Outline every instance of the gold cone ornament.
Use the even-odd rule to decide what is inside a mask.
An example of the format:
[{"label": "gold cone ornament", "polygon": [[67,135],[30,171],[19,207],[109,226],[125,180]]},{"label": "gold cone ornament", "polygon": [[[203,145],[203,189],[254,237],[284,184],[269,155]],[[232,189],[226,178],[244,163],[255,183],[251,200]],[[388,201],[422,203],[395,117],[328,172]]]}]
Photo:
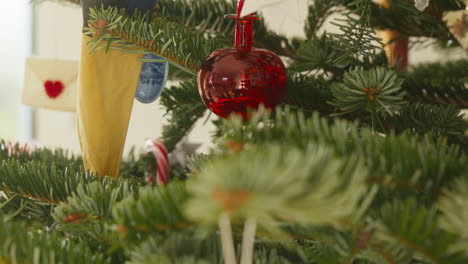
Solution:
[{"label": "gold cone ornament", "polygon": [[87,36],[83,37],[80,72],[80,83],[78,99],[78,131],[84,164],[86,168],[103,176],[117,178],[124,146],[139,75],[141,64],[137,60],[139,56],[112,50],[106,54],[102,48],[89,55],[89,48],[87,44],[91,38]]},{"label": "gold cone ornament", "polygon": [[[142,55],[127,54],[116,50],[111,50],[105,54],[105,49],[97,49],[91,54],[88,44],[92,37],[83,34],[80,73],[80,79],[77,110],[78,128],[79,139],[85,168],[102,176],[118,177],[125,141],[142,63],[137,61]],[[89,16],[89,9],[104,6],[116,6],[120,8],[126,8],[128,14],[132,14],[136,8],[143,13],[152,12],[157,0],[124,0],[120,1],[106,0],[81,0],[85,26],[88,26]],[[106,21],[94,21],[91,26],[97,27],[106,25]]]}]

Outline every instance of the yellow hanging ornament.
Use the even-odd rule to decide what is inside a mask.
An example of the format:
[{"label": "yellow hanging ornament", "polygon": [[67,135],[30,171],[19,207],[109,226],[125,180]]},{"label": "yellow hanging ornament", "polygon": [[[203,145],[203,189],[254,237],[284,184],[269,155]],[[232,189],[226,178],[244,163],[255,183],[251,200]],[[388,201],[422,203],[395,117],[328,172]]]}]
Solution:
[{"label": "yellow hanging ornament", "polygon": [[80,72],[80,83],[78,99],[78,131],[84,164],[86,168],[103,176],[117,178],[126,137],[141,65],[137,60],[139,56],[131,54],[126,54],[119,51],[112,50],[106,54],[102,48],[89,55],[89,48],[87,44],[91,38],[87,36],[83,36]]},{"label": "yellow hanging ornament", "polygon": [[[92,38],[83,34],[80,70],[80,79],[77,108],[78,132],[85,168],[102,176],[118,177],[120,165],[133,104],[142,64],[138,60],[142,55],[127,54],[117,50],[111,50],[106,53],[104,49],[97,49],[91,53],[88,43]],[[131,14],[137,9],[143,13],[147,11],[152,12],[157,0],[128,0],[122,1],[102,0],[81,0],[83,11],[85,26],[88,26],[89,14],[89,9],[104,6],[115,6],[127,9],[127,13]],[[89,26],[97,29],[96,34],[107,27],[107,21],[102,19],[94,22]]]}]

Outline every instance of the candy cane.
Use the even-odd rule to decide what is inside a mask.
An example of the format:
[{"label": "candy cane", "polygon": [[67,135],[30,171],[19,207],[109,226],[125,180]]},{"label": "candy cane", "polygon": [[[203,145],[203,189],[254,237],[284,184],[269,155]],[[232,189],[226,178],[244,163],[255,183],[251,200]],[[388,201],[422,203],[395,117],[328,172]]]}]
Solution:
[{"label": "candy cane", "polygon": [[157,171],[155,176],[156,180],[156,184],[160,185],[164,185],[168,184],[169,180],[169,159],[167,150],[164,145],[162,141],[158,140],[148,140],[145,145],[145,151],[149,153],[153,153],[156,159],[157,163]]}]

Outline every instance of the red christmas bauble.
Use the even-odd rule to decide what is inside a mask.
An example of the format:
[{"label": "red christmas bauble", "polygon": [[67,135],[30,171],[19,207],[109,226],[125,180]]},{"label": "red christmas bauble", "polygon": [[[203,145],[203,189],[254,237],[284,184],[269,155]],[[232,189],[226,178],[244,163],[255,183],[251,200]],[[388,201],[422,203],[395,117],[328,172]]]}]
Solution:
[{"label": "red christmas bauble", "polygon": [[222,118],[226,118],[232,113],[236,113],[242,115],[246,120],[249,108],[256,109],[262,104],[268,108],[273,108],[279,104],[285,93],[287,82],[287,75],[285,66],[279,57],[271,51],[259,49],[253,47],[253,20],[258,18],[254,16],[241,17],[235,16],[237,23],[235,47],[227,49],[220,49],[211,54],[204,62],[198,75],[198,81],[199,91],[202,99],[209,109]]}]

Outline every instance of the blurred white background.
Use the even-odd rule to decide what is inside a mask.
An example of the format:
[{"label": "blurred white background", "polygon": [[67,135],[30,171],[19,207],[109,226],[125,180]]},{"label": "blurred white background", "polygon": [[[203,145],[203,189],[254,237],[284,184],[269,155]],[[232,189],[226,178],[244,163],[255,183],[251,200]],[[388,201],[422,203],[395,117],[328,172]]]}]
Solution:
[{"label": "blurred white background", "polygon": [[[78,153],[79,145],[76,130],[75,114],[39,109],[34,110],[33,119],[30,118],[30,110],[20,105],[20,93],[22,86],[24,60],[34,46],[34,54],[41,57],[65,59],[78,59],[80,54],[82,17],[80,8],[72,5],[62,5],[52,2],[45,2],[33,6],[28,4],[28,0],[3,1],[0,11],[0,21],[4,26],[0,27],[0,35],[3,39],[0,43],[0,138],[5,138],[22,141],[33,140],[40,146],[55,147],[62,147]],[[159,137],[161,135],[164,112],[157,102],[147,105],[135,102],[128,134],[125,153],[133,146],[141,149],[146,139]],[[448,52],[436,50],[432,47],[418,50],[412,50],[410,54],[410,63],[415,64],[423,62],[452,60],[465,55],[462,50],[456,50]],[[267,21],[278,31],[289,36],[302,36],[302,27],[293,26],[288,24],[278,24],[278,18],[289,14],[284,9],[270,10],[265,15]],[[209,149],[211,145],[211,123],[201,119],[199,123],[189,137],[187,141],[203,144],[202,151]],[[333,31],[334,27],[326,26],[326,31]]]},{"label": "blurred white background", "polygon": [[0,34],[1,38],[0,45],[0,138],[4,138],[26,140],[31,138],[32,134],[32,122],[30,109],[19,105],[20,94],[23,80],[24,62],[26,56],[30,55],[32,51],[32,23],[33,19],[32,6],[28,4],[29,0],[17,0],[13,1],[2,1],[2,6],[0,10]]}]

